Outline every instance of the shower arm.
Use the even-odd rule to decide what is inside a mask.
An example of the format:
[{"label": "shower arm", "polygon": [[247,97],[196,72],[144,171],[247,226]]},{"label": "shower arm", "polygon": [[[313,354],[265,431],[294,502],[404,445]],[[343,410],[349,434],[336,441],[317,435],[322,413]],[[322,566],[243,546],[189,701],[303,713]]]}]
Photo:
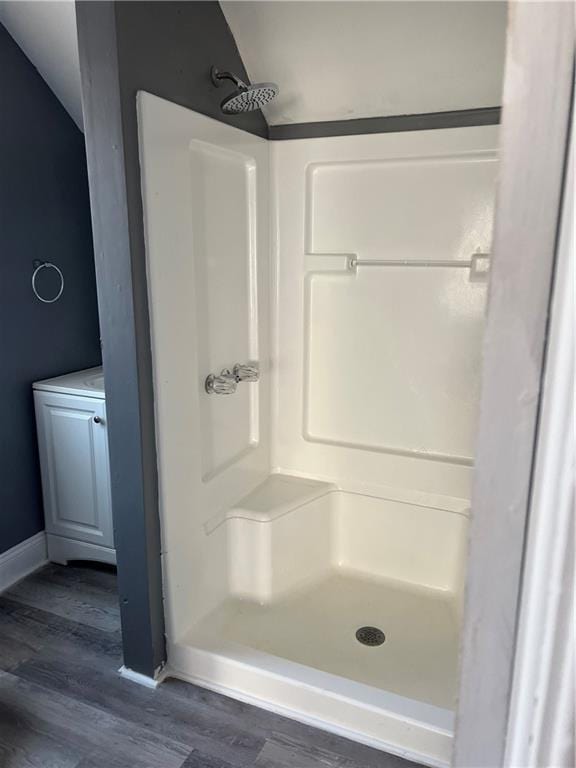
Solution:
[{"label": "shower arm", "polygon": [[220,87],[223,80],[229,80],[233,82],[238,88],[242,89],[246,89],[248,88],[247,84],[231,72],[222,72],[217,69],[214,65],[211,69],[211,77],[212,81],[216,87]]}]

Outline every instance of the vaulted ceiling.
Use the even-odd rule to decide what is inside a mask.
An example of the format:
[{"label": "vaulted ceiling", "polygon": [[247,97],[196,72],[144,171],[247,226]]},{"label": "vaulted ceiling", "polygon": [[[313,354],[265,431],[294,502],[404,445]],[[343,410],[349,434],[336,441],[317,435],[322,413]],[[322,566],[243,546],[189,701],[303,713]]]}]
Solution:
[{"label": "vaulted ceiling", "polygon": [[37,69],[79,127],[83,128],[81,98],[81,87],[76,25],[75,5],[73,0],[3,0],[0,4],[0,21]]},{"label": "vaulted ceiling", "polygon": [[502,2],[409,1],[383,2],[342,1],[298,2],[248,2],[233,0],[221,4],[252,82],[275,81],[280,87],[280,96],[264,110],[270,124],[308,122],[465,109],[500,105],[505,46],[506,4]]},{"label": "vaulted ceiling", "polygon": [[[280,96],[264,110],[270,124],[294,123],[453,110],[499,105],[503,70],[507,5],[503,2],[384,0],[368,2],[361,0],[287,2],[283,0],[256,1],[228,0],[221,4],[252,82],[275,81],[280,87]],[[78,125],[82,127],[81,92],[74,1],[70,0],[3,0],[0,4],[0,20],[28,56]]]}]

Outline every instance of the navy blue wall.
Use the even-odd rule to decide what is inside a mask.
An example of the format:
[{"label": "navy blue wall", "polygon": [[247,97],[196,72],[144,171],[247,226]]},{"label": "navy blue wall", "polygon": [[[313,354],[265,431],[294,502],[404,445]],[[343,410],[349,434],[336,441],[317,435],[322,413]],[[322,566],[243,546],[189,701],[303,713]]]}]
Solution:
[{"label": "navy blue wall", "polygon": [[[43,513],[31,385],[33,381],[101,363],[96,290],[84,137],[47,85],[4,28],[0,24],[0,554],[43,529]],[[31,291],[32,263],[34,259],[52,261],[60,267],[65,277],[65,290],[60,300],[50,305],[40,303]]]}]

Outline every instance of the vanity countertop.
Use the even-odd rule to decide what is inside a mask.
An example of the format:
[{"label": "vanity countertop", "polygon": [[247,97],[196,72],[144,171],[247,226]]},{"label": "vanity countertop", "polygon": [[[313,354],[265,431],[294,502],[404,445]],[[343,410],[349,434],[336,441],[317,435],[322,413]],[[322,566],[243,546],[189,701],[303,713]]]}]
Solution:
[{"label": "vanity countertop", "polygon": [[41,390],[104,399],[105,395],[103,368],[101,366],[70,373],[60,376],[35,382],[32,387],[36,390]]}]

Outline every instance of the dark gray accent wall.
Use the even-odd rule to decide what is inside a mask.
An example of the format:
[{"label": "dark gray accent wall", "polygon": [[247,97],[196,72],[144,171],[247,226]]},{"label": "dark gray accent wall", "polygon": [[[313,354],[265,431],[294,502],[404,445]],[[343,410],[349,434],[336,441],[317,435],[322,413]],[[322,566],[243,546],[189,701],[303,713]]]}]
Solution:
[{"label": "dark gray accent wall", "polygon": [[283,140],[328,137],[408,131],[430,130],[499,124],[501,109],[497,107],[482,108],[442,112],[367,118],[345,120],[276,125],[269,127],[269,139],[274,140]]},{"label": "dark gray accent wall", "polygon": [[[36,70],[5,29],[0,26],[0,554],[42,530],[44,525],[32,392],[32,381],[101,364],[93,252],[84,139],[78,128]],[[43,304],[36,299],[31,288],[32,264],[35,259],[53,262],[61,268],[65,278],[65,290],[60,300],[53,304]]]},{"label": "dark gray accent wall", "polygon": [[113,505],[125,666],[151,677],[165,659],[153,390],[136,108],[136,91],[144,90],[256,134],[267,136],[267,125],[261,113],[225,117],[218,108],[225,89],[214,89],[210,79],[211,64],[230,69],[243,78],[248,77],[218,2],[80,2],[76,4],[89,175],[105,364]]},{"label": "dark gray accent wall", "polygon": [[116,33],[126,148],[131,151],[136,144],[136,128],[135,95],[138,90],[144,90],[251,133],[267,138],[268,126],[262,113],[258,111],[237,115],[225,115],[220,109],[220,102],[233,87],[231,83],[215,89],[210,77],[210,69],[213,64],[220,69],[232,71],[245,81],[249,80],[234,39],[218,2],[205,0],[188,2],[146,0],[142,1],[116,2]]}]

